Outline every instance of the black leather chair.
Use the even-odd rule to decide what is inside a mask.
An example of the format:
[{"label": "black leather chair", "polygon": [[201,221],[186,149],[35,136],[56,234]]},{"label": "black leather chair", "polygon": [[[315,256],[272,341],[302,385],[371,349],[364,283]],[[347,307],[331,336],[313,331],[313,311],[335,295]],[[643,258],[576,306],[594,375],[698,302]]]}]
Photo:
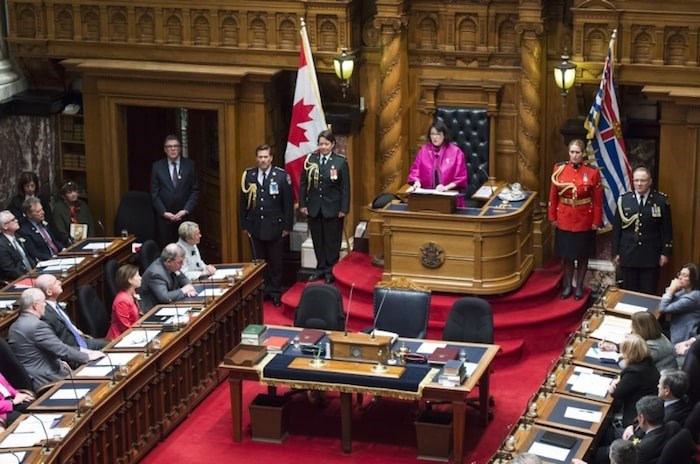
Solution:
[{"label": "black leather chair", "polygon": [[690,431],[692,439],[697,443],[700,444],[700,403],[696,403],[689,415],[687,417],[684,423],[684,427]]},{"label": "black leather chair", "polygon": [[464,297],[455,301],[448,316],[443,332],[443,340],[449,341],[492,344],[494,340],[493,315],[491,305],[486,301],[480,298],[472,297]]},{"label": "black leather chair", "polygon": [[142,245],[138,253],[138,262],[140,273],[143,274],[148,267],[154,260],[159,258],[161,253],[160,247],[158,245],[154,240],[146,240]]},{"label": "black leather chair", "polygon": [[28,390],[33,391],[33,383],[31,378],[22,364],[16,358],[8,343],[5,339],[0,338],[0,371],[3,375],[13,387],[19,390]]},{"label": "black leather chair", "polygon": [[110,323],[108,315],[104,304],[100,299],[94,287],[90,285],[86,285],[79,288],[77,292],[77,299],[78,325],[83,332],[95,338],[102,338],[106,336]]},{"label": "black leather chair", "polygon": [[665,444],[657,462],[657,464],[690,464],[694,462],[695,444],[688,429],[683,428],[672,436]]},{"label": "black leather chair", "polygon": [[116,213],[114,223],[114,236],[120,236],[122,230],[126,230],[130,233],[135,235],[137,241],[142,243],[148,240],[155,240],[156,236],[155,227],[155,217],[150,193],[141,191],[131,191],[124,194],[121,200]]},{"label": "black leather chair", "polygon": [[111,314],[111,308],[115,297],[118,292],[115,279],[119,264],[116,260],[110,259],[104,264],[103,269],[104,295],[104,302],[109,317]]},{"label": "black leather chair", "polygon": [[376,286],[374,290],[374,315],[377,329],[396,333],[401,337],[424,339],[427,331],[428,320],[431,298],[430,290],[421,289],[411,283],[406,278],[401,281],[393,282],[388,285]]},{"label": "black leather chair", "polygon": [[295,311],[294,320],[294,326],[299,327],[320,329],[327,330],[343,330],[345,318],[344,314],[342,296],[335,286],[327,284],[310,284],[305,287],[303,291],[298,305]]},{"label": "black leather chair", "polygon": [[687,393],[692,405],[700,401],[700,344],[696,341],[691,346],[687,353],[681,369],[686,373],[688,382]]},{"label": "black leather chair", "polygon": [[[465,193],[468,200],[475,191],[487,180],[490,173],[489,166],[489,116],[486,108],[470,108],[440,107],[435,110],[435,118],[443,121],[448,126],[450,140],[459,146],[465,155],[468,174],[467,189]],[[471,202],[467,201],[467,207]]]}]

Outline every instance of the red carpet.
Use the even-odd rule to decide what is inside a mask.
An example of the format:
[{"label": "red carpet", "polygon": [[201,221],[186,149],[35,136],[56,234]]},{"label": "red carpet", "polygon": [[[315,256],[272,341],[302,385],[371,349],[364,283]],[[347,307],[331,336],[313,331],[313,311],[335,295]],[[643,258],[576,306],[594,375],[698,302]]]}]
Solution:
[{"label": "red carpet", "polygon": [[[355,407],[353,422],[353,452],[349,455],[343,455],[339,438],[340,430],[338,398],[330,394],[328,404],[322,408],[308,404],[305,395],[296,395],[290,399],[291,422],[287,439],[280,445],[254,442],[250,441],[249,420],[246,410],[243,420],[247,435],[242,443],[233,444],[227,383],[223,383],[168,437],[143,459],[144,463],[199,462],[241,462],[252,460],[259,464],[277,464],[281,462],[370,464],[377,463],[416,463],[414,420],[418,412],[413,403],[383,399],[363,412]],[[511,352],[499,357],[492,374],[491,393],[495,397],[494,419],[487,427],[479,426],[476,410],[469,410],[465,440],[465,463],[486,463],[503,440],[508,430],[525,409],[528,399],[541,384],[552,361],[560,355],[566,337],[577,324],[583,309],[583,303],[559,299],[556,290],[559,278],[558,265],[552,265],[533,274],[523,288],[510,294],[489,298],[495,313],[496,341]],[[379,278],[380,270],[370,266],[366,255],[352,253],[335,268],[337,284],[346,297],[351,281],[356,283],[350,325],[353,330],[371,325],[371,295],[374,284]],[[284,295],[285,308],[281,309],[265,303],[265,323],[291,325],[294,306],[298,300],[303,284],[297,284]],[[431,337],[440,338],[442,324],[456,295],[434,294],[431,309]],[[264,386],[251,382],[245,382],[244,404],[248,404],[257,394],[266,391]]]}]

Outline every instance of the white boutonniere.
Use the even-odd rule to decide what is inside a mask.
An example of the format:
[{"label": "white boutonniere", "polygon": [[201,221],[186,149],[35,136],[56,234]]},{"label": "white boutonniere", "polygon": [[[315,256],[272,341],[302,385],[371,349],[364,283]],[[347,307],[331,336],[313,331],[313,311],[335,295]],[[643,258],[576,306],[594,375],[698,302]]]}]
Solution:
[{"label": "white boutonniere", "polygon": [[26,241],[26,239],[22,237],[17,238],[17,239],[23,246]]},{"label": "white boutonniere", "polygon": [[44,227],[47,227],[48,226],[48,222],[44,220],[44,221],[41,222]]}]

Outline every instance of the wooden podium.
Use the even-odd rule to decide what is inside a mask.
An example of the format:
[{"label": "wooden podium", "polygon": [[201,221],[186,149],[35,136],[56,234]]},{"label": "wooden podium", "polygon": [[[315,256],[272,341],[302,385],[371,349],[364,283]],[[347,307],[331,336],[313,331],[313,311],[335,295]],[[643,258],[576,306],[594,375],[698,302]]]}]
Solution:
[{"label": "wooden podium", "polygon": [[445,214],[451,214],[455,212],[455,200],[456,196],[452,195],[446,195],[409,193],[407,196],[408,211],[415,212],[430,211]]}]

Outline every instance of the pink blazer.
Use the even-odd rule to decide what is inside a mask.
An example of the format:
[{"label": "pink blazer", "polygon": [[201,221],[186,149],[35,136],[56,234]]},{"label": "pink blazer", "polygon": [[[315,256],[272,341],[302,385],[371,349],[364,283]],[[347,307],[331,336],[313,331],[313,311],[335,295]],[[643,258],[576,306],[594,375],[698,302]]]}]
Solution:
[{"label": "pink blazer", "polygon": [[[459,147],[452,143],[444,144],[440,147],[436,156],[432,144],[428,143],[423,146],[417,154],[413,164],[410,169],[407,180],[409,184],[419,179],[422,187],[430,189],[435,188],[434,177],[435,163],[437,162],[438,179],[440,184],[446,185],[452,182],[456,184],[456,191],[465,192],[467,185],[467,172],[465,156]],[[458,207],[464,205],[464,197],[458,197],[456,203]]]},{"label": "pink blazer", "polygon": [[[5,418],[7,413],[11,412],[15,409],[11,399],[0,398],[0,418]],[[0,382],[10,393],[13,397],[19,393],[6,379],[1,373],[0,375]]]}]

